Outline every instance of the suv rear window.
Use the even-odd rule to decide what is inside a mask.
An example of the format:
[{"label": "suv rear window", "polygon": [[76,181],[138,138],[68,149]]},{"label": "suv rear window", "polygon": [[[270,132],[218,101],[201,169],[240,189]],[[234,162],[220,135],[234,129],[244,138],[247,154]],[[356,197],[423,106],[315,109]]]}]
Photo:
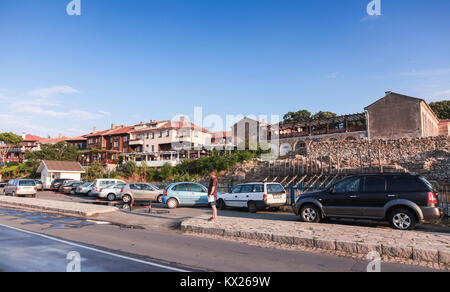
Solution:
[{"label": "suv rear window", "polygon": [[388,191],[397,192],[414,192],[429,191],[429,190],[424,182],[420,180],[416,177],[398,176],[394,176],[389,180],[388,185]]},{"label": "suv rear window", "polygon": [[284,193],[285,191],[283,187],[281,185],[277,184],[271,184],[267,185],[267,191],[269,194],[273,194]]},{"label": "suv rear window", "polygon": [[19,186],[34,186],[36,185],[34,181],[32,180],[25,180],[23,181],[19,181]]}]

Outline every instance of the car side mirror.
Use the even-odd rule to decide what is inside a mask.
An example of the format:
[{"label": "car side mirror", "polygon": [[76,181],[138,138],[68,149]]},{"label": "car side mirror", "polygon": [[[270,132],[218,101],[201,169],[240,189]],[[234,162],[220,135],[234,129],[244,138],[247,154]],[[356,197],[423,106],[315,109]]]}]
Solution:
[{"label": "car side mirror", "polygon": [[332,187],[328,189],[328,193],[332,194],[336,192],[335,191],[334,187]]}]

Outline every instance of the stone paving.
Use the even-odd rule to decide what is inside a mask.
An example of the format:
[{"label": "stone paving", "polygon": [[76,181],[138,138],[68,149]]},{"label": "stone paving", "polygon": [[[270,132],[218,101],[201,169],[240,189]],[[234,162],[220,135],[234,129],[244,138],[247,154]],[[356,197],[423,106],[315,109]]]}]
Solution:
[{"label": "stone paving", "polygon": [[438,233],[427,233],[411,231],[400,231],[387,228],[378,228],[330,224],[325,223],[317,224],[298,222],[253,219],[232,217],[220,217],[218,221],[213,223],[208,221],[209,216],[201,216],[183,221],[180,228],[185,232],[202,233],[212,235],[236,238],[243,238],[258,241],[273,242],[295,246],[343,252],[348,255],[359,254],[367,255],[369,252],[376,251],[383,257],[408,259],[421,262],[438,263],[446,268],[450,262],[450,234]]},{"label": "stone paving", "polygon": [[44,211],[55,212],[65,214],[76,215],[86,217],[90,217],[112,212],[118,211],[118,208],[109,206],[105,206],[90,204],[61,201],[51,200],[46,200],[31,198],[14,197],[4,196],[0,196],[0,205],[22,207],[27,208],[31,208]]}]

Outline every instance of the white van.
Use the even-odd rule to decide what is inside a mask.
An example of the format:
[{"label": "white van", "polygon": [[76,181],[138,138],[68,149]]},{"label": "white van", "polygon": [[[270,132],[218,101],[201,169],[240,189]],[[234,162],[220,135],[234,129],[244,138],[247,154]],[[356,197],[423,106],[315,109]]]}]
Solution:
[{"label": "white van", "polygon": [[124,181],[116,179],[97,179],[93,182],[92,189],[89,193],[89,196],[99,196],[100,192],[101,194],[101,189],[114,184],[121,183],[125,183]]},{"label": "white van", "polygon": [[287,196],[286,191],[282,185],[278,183],[262,182],[257,182],[253,183],[240,184],[233,188],[232,192],[218,195],[217,202],[219,208],[223,209],[227,207],[239,207],[248,208],[249,212],[253,213],[259,210],[263,210],[269,208],[276,208],[285,205],[287,202]]}]

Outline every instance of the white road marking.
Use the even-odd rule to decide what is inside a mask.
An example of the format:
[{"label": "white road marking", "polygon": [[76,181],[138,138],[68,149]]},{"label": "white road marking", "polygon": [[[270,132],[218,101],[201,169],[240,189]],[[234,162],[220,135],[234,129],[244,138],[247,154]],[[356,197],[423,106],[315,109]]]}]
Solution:
[{"label": "white road marking", "polygon": [[189,271],[160,264],[142,260],[121,255],[90,247],[63,240],[46,235],[13,227],[1,224],[0,226],[3,227],[18,231],[37,236],[47,239],[55,241],[69,245],[93,251],[100,253],[135,262],[148,265],[157,267],[170,270],[176,272],[189,272]]}]

